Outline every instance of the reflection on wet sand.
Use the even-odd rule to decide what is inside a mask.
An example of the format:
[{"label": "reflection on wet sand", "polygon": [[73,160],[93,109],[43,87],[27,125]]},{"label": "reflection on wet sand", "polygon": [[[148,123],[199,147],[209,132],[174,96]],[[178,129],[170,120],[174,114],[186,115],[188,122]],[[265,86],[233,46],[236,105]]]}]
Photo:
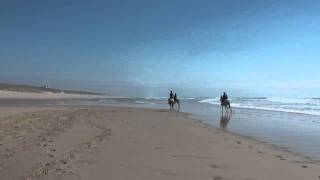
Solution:
[{"label": "reflection on wet sand", "polygon": [[221,114],[220,123],[220,128],[225,129],[226,129],[229,122],[231,118],[231,113],[223,113]]}]

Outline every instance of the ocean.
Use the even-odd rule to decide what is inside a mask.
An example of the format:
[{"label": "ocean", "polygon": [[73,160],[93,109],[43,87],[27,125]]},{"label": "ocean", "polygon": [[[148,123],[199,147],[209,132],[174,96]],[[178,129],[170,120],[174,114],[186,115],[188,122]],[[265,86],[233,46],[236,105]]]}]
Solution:
[{"label": "ocean", "polygon": [[[320,98],[293,98],[273,97],[233,97],[229,98],[232,107],[242,108],[255,109],[286,112],[297,113],[298,113],[314,115],[320,115]],[[210,104],[219,105],[220,104],[219,100],[219,96],[214,98],[204,98],[198,102],[204,103],[208,103]]]}]

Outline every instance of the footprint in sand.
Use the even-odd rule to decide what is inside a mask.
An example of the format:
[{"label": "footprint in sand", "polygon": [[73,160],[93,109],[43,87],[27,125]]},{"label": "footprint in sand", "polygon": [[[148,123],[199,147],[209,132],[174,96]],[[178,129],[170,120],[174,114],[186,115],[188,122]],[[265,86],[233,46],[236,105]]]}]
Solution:
[{"label": "footprint in sand", "polygon": [[222,177],[220,176],[216,176],[211,179],[213,180],[222,180]]},{"label": "footprint in sand", "polygon": [[162,147],[157,146],[152,149],[158,150],[165,149]]},{"label": "footprint in sand", "polygon": [[67,161],[63,160],[58,161],[62,164],[67,164]]},{"label": "footprint in sand", "polygon": [[68,173],[67,172],[67,171],[60,168],[56,168],[58,169],[55,169],[56,173],[61,175],[62,174]]},{"label": "footprint in sand", "polygon": [[95,164],[95,162],[91,160],[85,159],[81,159],[76,162],[81,163],[89,165]]},{"label": "footprint in sand", "polygon": [[13,151],[8,148],[7,149],[6,147],[5,152],[3,155],[8,156],[13,156],[14,153],[12,152]]},{"label": "footprint in sand", "polygon": [[283,156],[279,155],[277,155],[275,156],[281,160],[286,160]]},{"label": "footprint in sand", "polygon": [[262,154],[263,154],[263,152],[259,150],[258,149],[257,153]]},{"label": "footprint in sand", "polygon": [[209,165],[210,168],[214,168],[215,169],[219,168],[219,166],[215,165],[211,164],[213,165]]},{"label": "footprint in sand", "polygon": [[0,171],[6,169],[8,166],[9,165],[3,164],[1,165],[0,166]]},{"label": "footprint in sand", "polygon": [[54,155],[49,153],[48,156],[48,157],[53,158],[54,158]]}]

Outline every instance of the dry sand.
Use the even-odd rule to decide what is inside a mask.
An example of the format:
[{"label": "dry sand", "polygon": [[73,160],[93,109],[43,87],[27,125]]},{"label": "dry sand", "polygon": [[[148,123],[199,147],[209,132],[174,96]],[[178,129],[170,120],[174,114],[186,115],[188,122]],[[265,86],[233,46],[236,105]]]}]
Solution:
[{"label": "dry sand", "polygon": [[188,114],[167,112],[163,110],[152,110],[129,108],[18,108],[10,109],[1,107],[0,114],[5,111],[10,112],[0,117],[0,180],[37,179],[51,180],[55,179],[70,180],[153,180],[225,180],[229,179],[240,180],[305,180],[320,179],[320,169],[319,165],[311,163],[302,158],[287,152],[280,151],[261,143],[209,127],[199,121],[191,119]]},{"label": "dry sand", "polygon": [[120,97],[105,95],[97,95],[81,94],[63,93],[43,92],[39,93],[35,92],[20,92],[10,91],[0,90],[0,99],[85,99],[104,98],[122,98]]}]

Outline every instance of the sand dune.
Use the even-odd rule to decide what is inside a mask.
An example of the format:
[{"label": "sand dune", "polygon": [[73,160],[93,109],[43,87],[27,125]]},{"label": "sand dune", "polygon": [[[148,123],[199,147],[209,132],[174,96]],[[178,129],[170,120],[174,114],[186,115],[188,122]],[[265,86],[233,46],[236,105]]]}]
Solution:
[{"label": "sand dune", "polygon": [[85,94],[79,94],[67,93],[63,93],[43,92],[22,92],[10,91],[0,90],[0,99],[84,99],[103,98],[122,98],[120,97],[113,96],[107,95],[103,95]]}]

